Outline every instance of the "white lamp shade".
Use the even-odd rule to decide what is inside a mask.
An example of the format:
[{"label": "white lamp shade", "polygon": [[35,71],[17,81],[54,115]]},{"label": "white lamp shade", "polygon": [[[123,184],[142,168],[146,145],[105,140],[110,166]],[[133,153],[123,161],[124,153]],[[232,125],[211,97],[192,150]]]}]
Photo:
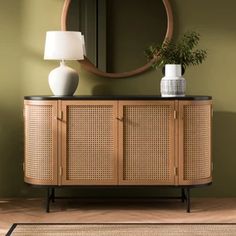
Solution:
[{"label": "white lamp shade", "polygon": [[82,37],[81,32],[69,31],[48,31],[46,34],[45,48],[44,55],[44,59],[51,60],[80,60],[84,59],[84,49],[83,47],[84,41]]},{"label": "white lamp shade", "polygon": [[84,56],[88,55],[87,54],[86,50],[85,41],[84,35],[81,36],[82,41],[83,53]]}]

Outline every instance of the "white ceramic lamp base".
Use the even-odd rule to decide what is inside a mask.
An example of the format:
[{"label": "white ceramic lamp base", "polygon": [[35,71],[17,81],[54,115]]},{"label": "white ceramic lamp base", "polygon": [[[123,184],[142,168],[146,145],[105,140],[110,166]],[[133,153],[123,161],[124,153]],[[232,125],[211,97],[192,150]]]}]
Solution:
[{"label": "white ceramic lamp base", "polygon": [[50,88],[53,94],[57,96],[72,96],[75,92],[77,88],[79,80],[79,77],[77,71],[67,66],[66,66],[64,62],[61,62],[59,67],[56,68],[51,71],[48,78]]}]

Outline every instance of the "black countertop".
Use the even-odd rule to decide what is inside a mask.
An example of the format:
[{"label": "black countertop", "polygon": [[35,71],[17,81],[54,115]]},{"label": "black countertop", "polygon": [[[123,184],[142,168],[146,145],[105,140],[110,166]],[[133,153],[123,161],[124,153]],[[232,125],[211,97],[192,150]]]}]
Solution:
[{"label": "black countertop", "polygon": [[43,95],[41,96],[25,96],[24,99],[27,100],[210,100],[213,98],[210,96],[188,95],[179,97],[162,97],[159,95],[98,95],[90,95],[70,96],[51,96]]}]

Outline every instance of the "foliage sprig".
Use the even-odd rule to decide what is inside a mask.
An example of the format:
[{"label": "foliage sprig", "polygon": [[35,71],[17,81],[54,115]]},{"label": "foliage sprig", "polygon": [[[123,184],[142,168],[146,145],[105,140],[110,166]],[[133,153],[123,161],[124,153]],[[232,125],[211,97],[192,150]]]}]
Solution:
[{"label": "foliage sprig", "polygon": [[195,49],[195,48],[198,44],[200,40],[200,34],[196,32],[192,31],[187,31],[180,39],[180,40],[175,43],[172,41],[165,41],[162,45],[154,44],[148,47],[145,51],[145,55],[149,61],[155,59],[153,65],[153,67],[157,69],[157,68],[166,64],[180,64],[182,65],[184,69],[188,66],[201,64],[206,58],[207,54],[207,51],[202,49]]}]

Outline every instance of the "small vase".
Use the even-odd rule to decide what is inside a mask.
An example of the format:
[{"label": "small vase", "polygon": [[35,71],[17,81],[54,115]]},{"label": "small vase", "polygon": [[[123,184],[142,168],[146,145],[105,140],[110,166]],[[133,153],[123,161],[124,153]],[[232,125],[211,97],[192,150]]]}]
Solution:
[{"label": "small vase", "polygon": [[165,76],[162,78],[161,83],[161,96],[164,97],[170,97],[181,96],[185,96],[186,85],[186,81],[185,80],[182,76],[182,72],[181,65],[179,64],[166,64],[165,67]]}]

